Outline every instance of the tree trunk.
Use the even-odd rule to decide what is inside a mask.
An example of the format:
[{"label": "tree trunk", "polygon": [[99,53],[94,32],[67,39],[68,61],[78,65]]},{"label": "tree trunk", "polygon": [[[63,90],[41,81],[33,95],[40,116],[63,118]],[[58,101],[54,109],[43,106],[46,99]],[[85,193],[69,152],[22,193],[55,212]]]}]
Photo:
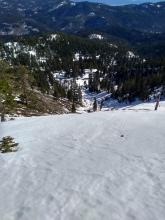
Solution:
[{"label": "tree trunk", "polygon": [[160,100],[160,95],[157,99],[155,107],[155,112],[158,108]]},{"label": "tree trunk", "polygon": [[3,103],[1,103],[1,109],[0,107],[1,112],[0,116],[1,114],[1,122],[4,122],[5,120],[5,108]]}]

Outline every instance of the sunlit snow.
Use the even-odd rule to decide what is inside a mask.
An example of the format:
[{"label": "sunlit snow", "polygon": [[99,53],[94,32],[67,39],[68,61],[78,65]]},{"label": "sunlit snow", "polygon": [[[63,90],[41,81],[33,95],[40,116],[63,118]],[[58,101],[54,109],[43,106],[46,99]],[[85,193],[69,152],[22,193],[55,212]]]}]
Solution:
[{"label": "sunlit snow", "polygon": [[164,220],[165,212],[165,122],[165,104],[162,102],[158,111],[154,111],[154,103],[142,104],[131,110],[127,109],[123,110],[83,114],[22,118],[0,124],[0,137],[11,135],[19,144],[19,151],[14,153],[4,154],[0,154],[0,165],[1,169],[0,176],[0,219],[5,220],[101,220]]}]

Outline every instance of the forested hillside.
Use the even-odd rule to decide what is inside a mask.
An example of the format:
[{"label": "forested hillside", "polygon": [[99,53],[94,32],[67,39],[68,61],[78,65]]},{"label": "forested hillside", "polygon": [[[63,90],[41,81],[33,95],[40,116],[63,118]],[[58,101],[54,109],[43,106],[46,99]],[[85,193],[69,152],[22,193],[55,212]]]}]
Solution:
[{"label": "forested hillside", "polygon": [[[92,35],[91,39],[78,37],[73,35],[69,35],[61,33],[54,33],[35,36],[20,37],[14,38],[8,42],[1,42],[1,59],[8,62],[9,72],[14,73],[9,75],[9,79],[15,80],[16,84],[20,81],[19,86],[23,81],[22,90],[24,92],[19,93],[19,97],[23,98],[25,104],[28,104],[27,96],[32,97],[31,94],[26,93],[25,89],[32,88],[44,94],[51,95],[55,100],[59,100],[61,98],[68,100],[72,103],[81,105],[82,103],[81,86],[76,83],[79,79],[84,78],[87,72],[87,76],[84,86],[88,87],[90,92],[108,91],[106,92],[112,93],[112,96],[120,101],[127,101],[131,102],[138,98],[142,100],[147,100],[154,90],[161,87],[162,95],[164,94],[165,78],[165,60],[163,56],[153,59],[149,56],[143,56],[127,44],[119,42],[101,39],[101,35]],[[14,98],[18,93],[16,88],[20,88],[15,85],[13,88],[14,94],[11,92],[6,94],[11,94]],[[10,80],[9,86],[13,85],[12,81]],[[52,108],[49,112],[53,111]],[[7,79],[5,75],[5,81]],[[11,101],[13,99],[9,97]]]},{"label": "forested hillside", "polygon": [[[69,101],[65,99],[56,99],[50,94],[42,92],[41,88],[38,84],[38,80],[34,76],[33,72],[25,66],[21,65],[12,65],[4,61],[0,61],[0,111],[2,115],[9,114],[14,116],[21,115],[30,116],[34,115],[53,114],[60,114],[69,112],[71,109],[71,105]],[[63,88],[58,84],[54,82],[54,87],[58,87],[58,91],[62,91],[63,93]]]}]

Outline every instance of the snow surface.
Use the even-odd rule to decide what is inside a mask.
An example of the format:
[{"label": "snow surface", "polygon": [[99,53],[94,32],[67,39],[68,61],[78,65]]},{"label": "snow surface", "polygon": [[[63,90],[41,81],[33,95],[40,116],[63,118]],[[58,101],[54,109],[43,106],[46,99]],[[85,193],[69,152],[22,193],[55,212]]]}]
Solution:
[{"label": "snow surface", "polygon": [[105,38],[101,35],[99,34],[91,34],[90,36],[89,34],[89,39],[97,39],[101,40]]},{"label": "snow surface", "polygon": [[[82,88],[82,100],[83,106],[78,108],[78,112],[81,113],[85,112],[83,111],[92,110],[93,108],[93,103],[95,98],[96,98],[98,105],[99,105],[102,100],[104,100],[108,99],[108,102],[103,102],[107,105],[105,106],[104,104],[104,110],[108,108],[108,109],[110,108],[109,103],[113,104],[115,104],[113,103],[117,101],[113,99],[113,102],[111,98],[110,100],[111,95],[112,94],[110,94],[105,91],[103,91],[99,93],[91,92],[90,93],[88,89],[86,89]],[[80,82],[83,80],[77,80],[78,85],[84,84]]]},{"label": "snow surface", "polygon": [[20,148],[18,152],[6,154],[0,154],[0,165],[1,169],[0,176],[0,220],[7,220],[106,220],[165,220],[165,144],[165,109],[163,103],[158,111],[153,111],[153,103],[147,106],[150,111],[146,111],[143,106],[142,111],[136,110],[123,110],[83,114],[22,118],[0,124],[0,138],[11,134],[19,144]]},{"label": "snow surface", "polygon": [[[121,110],[138,110],[152,111],[154,110],[157,99],[157,97],[161,94],[162,90],[162,87],[159,88],[155,90],[153,94],[150,95],[150,101],[142,102],[142,101],[138,99],[131,103],[126,101],[120,102],[118,100],[111,97],[112,94],[105,91],[102,91],[98,93],[94,92],[89,92],[89,89],[87,89],[83,86],[85,79],[85,78],[81,77],[83,78],[79,79],[76,81],[78,85],[82,86],[82,100],[83,106],[78,108],[77,111],[79,113],[83,113],[88,111],[89,110],[93,110],[93,106],[94,100],[96,97],[98,110],[100,110],[100,106],[102,101],[102,107],[101,111],[105,111],[116,110],[120,109]],[[159,102],[160,111],[165,111],[165,100],[163,99],[162,98],[160,104]],[[119,87],[116,85],[115,84],[114,89],[116,89]],[[83,80],[84,78],[84,82]]]}]

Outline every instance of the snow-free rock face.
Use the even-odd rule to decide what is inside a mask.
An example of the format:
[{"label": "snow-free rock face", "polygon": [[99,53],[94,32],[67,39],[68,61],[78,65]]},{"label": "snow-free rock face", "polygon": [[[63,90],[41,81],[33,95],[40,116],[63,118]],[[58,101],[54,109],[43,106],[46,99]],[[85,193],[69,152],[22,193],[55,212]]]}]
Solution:
[{"label": "snow-free rock face", "polygon": [[115,220],[164,220],[165,212],[165,150],[164,146],[165,140],[165,121],[161,119],[165,118],[165,112],[161,104],[159,111],[153,111],[153,104],[136,106],[135,110],[113,111],[89,114],[75,115],[67,115],[32,118],[24,118],[0,124],[0,137],[11,135],[19,145],[19,151],[14,153],[4,154],[0,154],[0,165],[1,169],[0,176],[0,215],[2,220],[27,220],[31,219],[40,220],[92,220],[108,219]]}]

